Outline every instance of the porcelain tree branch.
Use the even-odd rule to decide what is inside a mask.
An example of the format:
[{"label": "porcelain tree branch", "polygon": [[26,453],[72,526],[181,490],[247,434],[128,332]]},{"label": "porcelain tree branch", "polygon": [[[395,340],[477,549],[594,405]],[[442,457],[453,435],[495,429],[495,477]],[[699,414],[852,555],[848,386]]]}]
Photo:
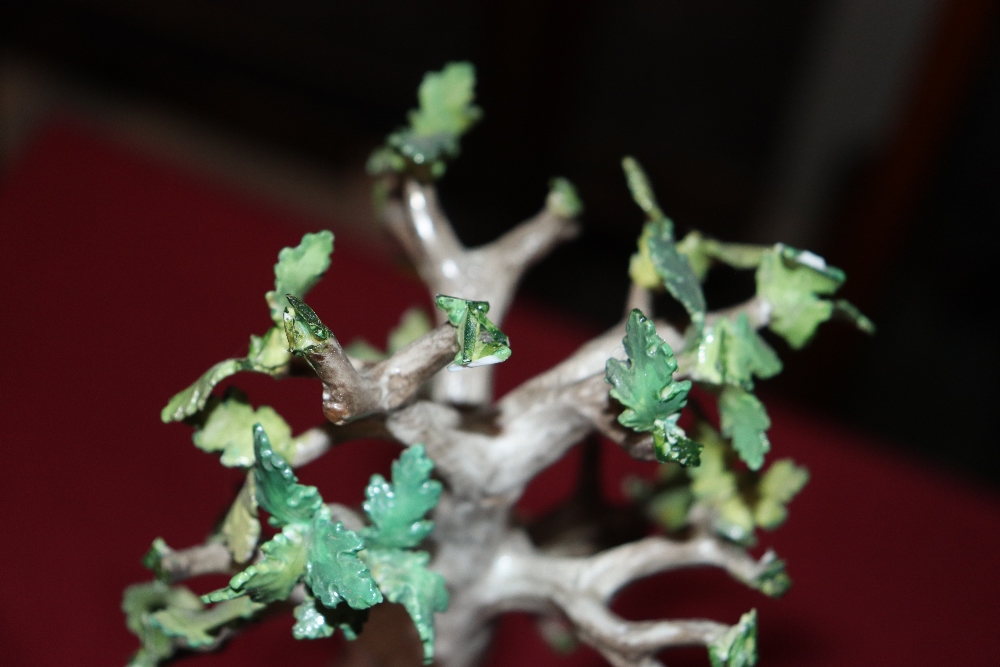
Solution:
[{"label": "porcelain tree branch", "polygon": [[230,572],[232,568],[232,555],[223,543],[219,541],[210,541],[206,543],[178,550],[174,550],[165,545],[160,547],[159,560],[159,569],[170,583],[175,583],[191,578],[208,574],[217,574]]},{"label": "porcelain tree branch", "polygon": [[[490,318],[499,325],[507,311],[518,282],[527,268],[551,250],[557,243],[575,236],[580,229],[574,220],[560,215],[547,206],[538,214],[491,243],[474,249],[467,249],[460,243],[440,206],[433,186],[408,179],[403,182],[401,200],[392,200],[384,207],[382,216],[386,225],[401,243],[432,295],[442,294],[490,303]],[[435,399],[456,403],[483,404],[490,400],[492,369],[485,367],[458,374],[442,374],[436,379],[433,391]],[[444,322],[444,315],[439,312],[437,321]]]}]

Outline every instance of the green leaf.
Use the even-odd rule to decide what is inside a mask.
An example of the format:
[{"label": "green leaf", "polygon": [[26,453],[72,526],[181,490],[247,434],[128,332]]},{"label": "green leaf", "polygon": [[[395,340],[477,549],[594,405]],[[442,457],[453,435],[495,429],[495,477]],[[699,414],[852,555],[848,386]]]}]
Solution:
[{"label": "green leaf", "polygon": [[764,556],[770,560],[761,574],[749,583],[769,597],[778,598],[784,595],[790,587],[792,582],[786,571],[786,565],[784,561],[776,558],[772,551]]},{"label": "green leaf", "polygon": [[444,295],[437,295],[434,302],[437,307],[447,313],[449,322],[457,328],[456,336],[460,348],[448,370],[452,371],[499,363],[508,359],[511,354],[508,337],[486,317],[490,307],[487,302],[471,301]]},{"label": "green leaf", "polygon": [[208,594],[201,599],[205,602],[218,602],[232,599],[242,596],[247,596],[255,602],[266,604],[287,599],[294,587],[306,571],[306,537],[302,526],[286,526],[282,531],[260,547],[264,558],[232,577],[227,587]]},{"label": "green leaf", "polygon": [[142,564],[153,572],[158,580],[167,581],[169,577],[168,573],[163,570],[162,563],[162,558],[172,551],[162,537],[156,537],[150,548],[144,556],[142,560]]},{"label": "green leaf", "polygon": [[772,309],[770,327],[776,333],[784,337],[793,348],[801,348],[812,338],[819,324],[829,319],[834,311],[834,303],[819,296],[833,294],[844,282],[843,272],[826,264],[825,260],[817,255],[779,244],[764,254],[757,272],[757,292],[770,303]]},{"label": "green leaf", "polygon": [[753,330],[745,313],[740,313],[734,322],[722,317],[704,329],[694,357],[695,361],[691,376],[696,380],[718,385],[730,384],[742,387],[748,390],[753,388],[753,376],[763,379],[774,376],[782,370],[782,364],[774,350]]},{"label": "green leaf", "polygon": [[418,92],[419,108],[409,112],[408,117],[411,129],[417,136],[429,136],[444,133],[460,136],[473,126],[482,116],[482,110],[474,105],[476,77],[474,66],[468,62],[450,62],[440,72],[429,72],[425,75]]},{"label": "green leaf", "polygon": [[677,424],[680,411],[685,406],[691,385],[689,381],[674,382],[673,374],[678,368],[671,348],[657,335],[654,325],[636,308],[631,313],[626,324],[626,335],[622,341],[629,361],[623,362],[613,358],[606,361],[606,381],[613,385],[609,394],[626,407],[617,420],[624,426],[640,432],[652,432],[658,458],[662,461],[675,461],[684,465],[697,465],[698,444],[688,440]]},{"label": "green leaf", "polygon": [[733,626],[721,637],[710,644],[708,650],[712,667],[753,667],[757,662],[756,646],[757,642],[757,627],[756,610],[752,610],[743,615],[737,624]]},{"label": "green leaf", "polygon": [[274,525],[307,524],[323,505],[322,499],[316,487],[300,485],[292,469],[282,457],[274,452],[264,428],[259,424],[255,424],[253,428],[254,448],[256,461],[253,468],[257,503],[271,514],[270,522]]},{"label": "green leaf", "polygon": [[424,664],[431,664],[434,652],[434,613],[446,611],[448,604],[448,596],[443,576],[426,568],[430,557],[427,553],[396,550],[371,549],[361,554],[371,568],[371,573],[384,595],[390,602],[402,604],[412,618],[424,647]]},{"label": "green leaf", "polygon": [[279,328],[282,324],[285,307],[285,295],[291,295],[300,299],[315,285],[329,267],[334,244],[334,238],[332,232],[325,230],[319,232],[305,234],[297,247],[286,247],[279,252],[278,261],[274,266],[275,278],[275,289],[266,293],[265,297],[270,309],[272,319]]},{"label": "green leaf", "polygon": [[549,184],[549,191],[546,201],[546,209],[553,214],[563,218],[573,218],[580,215],[583,210],[583,205],[572,183],[564,178],[558,177],[552,179]]},{"label": "green leaf", "polygon": [[246,480],[221,525],[220,532],[226,546],[232,555],[233,561],[240,564],[247,562],[254,554],[261,532],[261,526],[258,517],[257,504],[255,498],[255,490],[254,475],[252,471],[247,474]]},{"label": "green leaf", "polygon": [[758,267],[764,254],[769,248],[765,246],[733,243],[725,243],[703,236],[698,231],[691,231],[677,245],[678,251],[687,257],[695,274],[703,282],[712,264],[718,261],[738,269],[752,269]]},{"label": "green leaf", "polygon": [[771,448],[766,432],[770,425],[770,420],[763,405],[753,394],[734,386],[725,386],[719,398],[721,429],[724,436],[732,438],[733,446],[740,457],[752,470],[758,470],[763,463],[765,453]]},{"label": "green leaf", "polygon": [[651,262],[669,293],[684,306],[696,327],[700,328],[705,316],[706,304],[700,283],[686,257],[678,252],[673,236],[672,224],[665,218],[646,223],[643,231]]},{"label": "green leaf", "polygon": [[193,648],[203,647],[213,644],[217,638],[209,633],[233,621],[248,618],[264,607],[246,598],[240,598],[224,602],[207,609],[195,610],[172,607],[153,613],[150,618],[152,624],[169,637],[181,639],[186,646]]},{"label": "green leaf", "polygon": [[344,527],[342,522],[331,522],[329,510],[325,507],[317,513],[313,521],[312,543],[308,556],[306,582],[312,591],[325,607],[334,609],[343,601],[355,609],[364,609],[382,601],[383,597],[374,581],[367,565],[358,558],[358,552],[366,546],[358,534]]},{"label": "green leaf", "polygon": [[717,514],[713,529],[734,542],[745,543],[752,541],[754,526],[753,515],[745,500],[739,492],[739,482],[736,475],[727,465],[727,452],[729,448],[714,430],[703,426],[699,431],[698,438],[703,446],[701,454],[701,465],[688,471],[691,481],[690,489],[696,501],[713,507]]},{"label": "green leaf", "polygon": [[291,458],[295,450],[290,427],[278,413],[266,405],[254,411],[246,396],[234,387],[230,387],[221,401],[212,400],[206,405],[204,425],[193,433],[194,445],[207,452],[223,451],[220,462],[226,467],[248,467],[255,464],[253,426],[259,423],[266,431],[273,450],[285,459]]},{"label": "green leaf", "polygon": [[666,218],[656,199],[654,192],[648,177],[636,159],[627,155],[622,161],[622,167],[626,177],[627,184],[633,199],[647,215],[650,221]]},{"label": "green leaf", "polygon": [[669,531],[676,531],[686,525],[688,513],[692,503],[692,494],[690,489],[685,487],[673,488],[657,494],[651,499],[647,508],[647,512],[654,521]]},{"label": "green leaf", "polygon": [[165,424],[174,421],[179,421],[192,416],[204,408],[216,384],[240,371],[245,369],[245,359],[228,359],[214,365],[189,387],[175,395],[161,411],[161,419]]},{"label": "green leaf", "polygon": [[433,328],[431,321],[424,310],[418,307],[413,307],[406,310],[401,317],[399,325],[388,334],[387,341],[387,350],[390,355],[418,339]]},{"label": "green leaf", "polygon": [[854,324],[858,329],[867,334],[872,335],[876,332],[876,325],[855,306],[848,301],[843,299],[834,300],[834,314],[846,319]]},{"label": "green leaf", "polygon": [[370,548],[407,548],[417,546],[433,529],[433,521],[423,519],[424,515],[436,506],[442,490],[441,483],[429,478],[434,462],[426,456],[424,446],[418,443],[409,447],[392,465],[392,484],[388,483],[380,474],[373,475],[366,491],[366,500],[363,507],[373,525],[362,530],[362,536]]},{"label": "green leaf", "polygon": [[291,356],[283,327],[273,326],[261,337],[251,335],[249,349],[245,362],[246,366],[245,370],[253,370],[264,373],[270,373],[282,369],[289,363]]},{"label": "green leaf", "polygon": [[633,283],[648,290],[663,290],[663,282],[652,260],[644,227],[643,232],[638,239],[638,252],[631,256],[629,266],[629,276]]},{"label": "green leaf", "polygon": [[311,354],[327,346],[332,334],[329,328],[324,325],[311,307],[290,293],[286,298],[290,305],[283,313],[283,324],[288,347],[291,353],[299,356]]},{"label": "green leaf", "polygon": [[774,529],[781,525],[787,517],[787,505],[804,487],[810,478],[807,468],[798,466],[790,459],[782,459],[773,463],[761,477],[758,487],[758,501],[755,511],[755,522],[764,529]]},{"label": "green leaf", "polygon": [[333,609],[328,609],[311,596],[307,595],[304,601],[294,609],[293,614],[296,620],[292,630],[294,639],[313,639],[326,638],[332,636],[337,628],[341,629],[348,640],[355,640],[360,633],[369,613],[367,609],[360,610],[352,608],[344,602]]},{"label": "green leaf", "polygon": [[164,609],[200,610],[203,606],[196,595],[185,587],[170,587],[164,582],[158,580],[131,586],[125,589],[121,607],[126,617],[126,627],[141,640],[141,648],[133,657],[129,664],[134,667],[155,667],[159,662],[172,656],[175,651],[174,641],[150,620],[151,614]]}]

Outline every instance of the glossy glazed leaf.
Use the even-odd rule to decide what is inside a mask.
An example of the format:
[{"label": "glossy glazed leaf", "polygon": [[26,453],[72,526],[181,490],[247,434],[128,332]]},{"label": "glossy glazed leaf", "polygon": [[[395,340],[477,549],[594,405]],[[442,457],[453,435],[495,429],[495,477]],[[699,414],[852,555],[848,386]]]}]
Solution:
[{"label": "glossy glazed leaf", "polygon": [[227,587],[208,594],[201,599],[205,602],[218,602],[232,599],[242,596],[247,596],[255,602],[266,604],[287,599],[294,587],[306,572],[306,560],[307,554],[305,529],[300,526],[286,526],[282,531],[260,547],[264,558],[232,577]]},{"label": "glossy glazed leaf", "polygon": [[298,356],[311,354],[326,346],[332,335],[330,329],[324,325],[311,307],[290,293],[286,298],[290,305],[283,313],[283,324],[289,351],[293,354]]},{"label": "glossy glazed leaf", "polygon": [[251,335],[249,348],[246,360],[246,369],[264,373],[270,373],[280,370],[289,363],[291,356],[283,327],[279,326],[273,326],[261,337]]},{"label": "glossy glazed leaf", "polygon": [[224,379],[245,369],[245,359],[228,359],[214,365],[189,387],[175,395],[161,411],[161,420],[165,423],[173,421],[180,421],[194,415],[204,408],[214,387]]},{"label": "glossy glazed leaf", "polygon": [[426,552],[374,549],[362,553],[379,588],[390,602],[402,604],[413,620],[424,647],[424,664],[431,664],[434,652],[434,612],[444,612],[448,606],[448,596],[443,576],[426,568],[430,556]]},{"label": "glossy glazed leaf", "polygon": [[447,313],[449,322],[457,329],[456,335],[460,349],[448,369],[452,371],[499,363],[508,359],[511,354],[508,337],[486,317],[490,307],[487,302],[471,301],[444,295],[436,295],[435,306]]},{"label": "glossy glazed leaf", "polygon": [[745,313],[740,313],[734,322],[722,317],[704,330],[695,355],[695,362],[692,377],[696,380],[718,385],[730,384],[752,390],[754,376],[763,379],[772,377],[782,370],[782,364],[774,350],[753,330]]},{"label": "glossy glazed leaf", "polygon": [[778,244],[771,250],[765,253],[757,272],[757,290],[772,306],[770,328],[786,339],[793,348],[801,348],[812,338],[819,324],[829,319],[833,312],[833,302],[819,297],[834,293],[844,282],[843,272],[826,264],[825,260],[817,255]]},{"label": "glossy glazed leaf", "polygon": [[261,533],[261,529],[255,497],[255,490],[254,475],[252,471],[247,474],[246,480],[226,516],[220,528],[220,534],[235,563],[242,564],[248,561],[254,554]]},{"label": "glossy glazed leaf", "polygon": [[583,206],[575,188],[569,180],[559,177],[551,180],[549,184],[549,191],[546,201],[546,209],[551,213],[563,218],[573,218],[580,215],[583,210]]},{"label": "glossy glazed leaf", "polygon": [[755,511],[755,522],[764,529],[774,529],[781,525],[787,517],[787,505],[804,487],[810,478],[807,468],[798,466],[790,459],[783,459],[774,462],[762,476],[758,486],[759,499]]},{"label": "glossy glazed leaf", "polygon": [[272,515],[269,522],[273,525],[308,524],[316,513],[323,505],[321,496],[315,487],[298,484],[297,478],[291,468],[284,459],[273,451],[267,433],[259,423],[253,426],[254,448],[256,461],[253,468],[257,503]]},{"label": "glossy glazed leaf", "polygon": [[762,403],[752,394],[738,387],[726,386],[719,397],[719,406],[722,435],[732,439],[734,449],[751,470],[759,470],[763,462],[764,456],[771,446],[765,432],[770,426],[770,420]]},{"label": "glossy glazed leaf", "polygon": [[210,633],[231,622],[248,618],[264,607],[246,598],[240,598],[220,603],[208,609],[197,610],[169,608],[153,613],[150,618],[152,624],[169,637],[182,640],[185,645],[194,648],[208,646],[216,641],[216,637]]},{"label": "glossy glazed leaf", "polygon": [[673,236],[672,225],[664,218],[646,224],[643,232],[649,252],[650,259],[668,292],[685,307],[693,323],[700,328],[705,316],[706,304],[699,280],[693,271],[686,257],[678,252]]},{"label": "glossy glazed leaf", "polygon": [[366,491],[366,500],[363,507],[373,526],[363,529],[362,535],[369,548],[408,548],[417,546],[433,529],[434,523],[422,517],[437,505],[442,488],[440,483],[429,478],[434,465],[432,460],[426,456],[423,444],[409,446],[392,465],[392,482],[388,483],[380,474],[373,475]]},{"label": "glossy glazed leaf", "polygon": [[677,364],[671,349],[657,334],[654,325],[636,308],[631,313],[626,324],[626,335],[622,341],[629,361],[624,362],[611,358],[606,363],[606,380],[613,386],[609,393],[626,408],[617,418],[621,424],[636,431],[653,433],[658,458],[662,461],[675,461],[684,465],[697,465],[698,444],[688,440],[677,424],[680,410],[685,406],[691,385],[689,381],[674,382],[673,377]]},{"label": "glossy glazed leaf", "polygon": [[295,608],[293,612],[296,622],[292,630],[294,639],[313,639],[326,638],[333,635],[336,629],[340,628],[348,640],[355,640],[360,633],[369,613],[367,609],[360,610],[354,609],[345,603],[341,603],[335,609],[328,609],[311,596],[307,595],[304,601]]},{"label": "glossy glazed leaf", "polygon": [[696,501],[713,507],[717,514],[713,529],[720,534],[735,542],[746,543],[753,539],[754,526],[752,513],[738,490],[738,480],[736,474],[727,465],[727,445],[714,430],[704,427],[698,432],[698,438],[703,446],[701,454],[701,466],[687,471],[692,481],[690,488]]},{"label": "glossy glazed leaf", "polygon": [[382,596],[365,563],[358,558],[358,552],[366,546],[359,535],[343,526],[342,522],[332,522],[329,511],[325,507],[314,517],[311,542],[306,569],[306,581],[315,596],[329,609],[336,608],[342,601],[356,609],[368,608],[382,601]]},{"label": "glossy glazed leaf", "polygon": [[742,616],[737,624],[733,626],[721,637],[709,645],[708,650],[712,667],[753,667],[757,662],[757,654],[756,649],[757,639],[756,610],[752,610]]},{"label": "glossy glazed leaf", "polygon": [[329,267],[334,245],[334,237],[330,231],[324,230],[319,232],[305,234],[297,247],[285,247],[279,252],[278,261],[274,266],[275,278],[275,289],[266,293],[265,297],[271,312],[271,317],[277,326],[282,326],[286,295],[291,295],[300,299],[315,285]]},{"label": "glossy glazed leaf", "polygon": [[204,424],[192,436],[195,445],[206,452],[223,452],[220,462],[226,467],[251,467],[255,462],[253,428],[254,424],[261,424],[268,436],[273,451],[286,459],[290,459],[294,451],[291,428],[279,414],[267,405],[254,410],[245,394],[234,388],[229,388],[221,401],[212,398],[206,406]]}]

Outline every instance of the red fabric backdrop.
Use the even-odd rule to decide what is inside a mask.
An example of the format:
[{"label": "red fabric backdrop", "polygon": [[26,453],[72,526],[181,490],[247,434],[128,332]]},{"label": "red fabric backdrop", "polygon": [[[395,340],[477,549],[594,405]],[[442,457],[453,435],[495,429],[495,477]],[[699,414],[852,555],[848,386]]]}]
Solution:
[{"label": "red fabric backdrop", "polygon": [[[160,424],[158,414],[167,399],[215,361],[244,352],[249,333],[262,333],[268,324],[264,299],[278,248],[296,243],[302,232],[324,226],[142,156],[71,123],[54,123],[41,133],[0,181],[3,281],[10,299],[3,313],[2,393],[3,461],[0,502],[3,515],[0,656],[4,665],[121,665],[137,646],[118,611],[123,586],[150,578],[138,561],[156,535],[182,547],[202,540],[232,495],[239,476],[192,446],[188,426]],[[997,665],[1000,640],[1000,502],[993,494],[880,449],[861,435],[772,403],[774,453],[809,465],[813,477],[783,528],[761,540],[787,560],[795,585],[784,599],[773,602],[713,571],[687,571],[636,583],[615,607],[631,618],[706,616],[732,622],[753,606],[759,611],[762,666],[929,665]],[[361,334],[380,344],[406,306],[428,302],[423,287],[394,268],[376,262],[341,234],[330,272],[309,299],[342,340]],[[505,323],[515,354],[499,371],[501,391],[554,363],[591,334],[520,302]],[[291,617],[268,622],[237,639],[222,653],[194,658],[201,665],[329,664],[338,640],[297,642],[290,637]],[[396,451],[387,442],[350,444],[300,471],[305,482],[318,485],[328,500],[357,504],[369,473],[385,472]],[[602,665],[587,648],[564,657],[550,654],[526,616],[510,616],[501,623],[490,665]],[[319,389],[306,379],[274,383],[266,378],[239,378],[254,402],[274,405],[298,431],[319,420]],[[536,480],[522,505],[528,514],[550,507],[572,487],[575,453]],[[647,470],[608,446],[605,486],[615,495],[624,470]],[[704,650],[672,652],[672,665],[707,665]],[[914,418],[923,418],[928,406],[914,406]]]}]

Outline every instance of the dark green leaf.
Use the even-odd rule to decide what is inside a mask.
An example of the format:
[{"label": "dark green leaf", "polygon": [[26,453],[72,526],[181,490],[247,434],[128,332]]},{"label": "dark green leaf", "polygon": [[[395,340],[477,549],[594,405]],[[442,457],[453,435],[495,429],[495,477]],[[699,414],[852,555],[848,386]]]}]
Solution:
[{"label": "dark green leaf", "polygon": [[284,312],[284,328],[288,347],[291,353],[297,355],[307,355],[327,346],[332,334],[329,328],[324,325],[311,307],[290,293],[286,298],[290,305]]},{"label": "dark green leaf", "polygon": [[363,552],[363,557],[368,563],[379,588],[390,602],[402,604],[413,620],[424,646],[424,663],[429,664],[433,660],[434,646],[434,613],[446,611],[448,604],[448,596],[443,576],[426,568],[430,556],[426,552],[374,549]]},{"label": "dark green leaf", "polygon": [[271,514],[271,525],[308,524],[323,504],[321,496],[315,487],[300,485],[293,471],[284,459],[273,451],[267,433],[259,423],[253,426],[255,460],[253,471],[255,478],[257,503]]},{"label": "dark green leaf", "polygon": [[784,561],[776,558],[771,551],[764,558],[770,557],[770,561],[767,564],[763,572],[755,579],[749,583],[769,597],[778,598],[782,596],[787,592],[791,585],[791,580],[786,571],[786,566]]},{"label": "dark green leaf", "polygon": [[471,301],[444,295],[437,295],[434,302],[437,307],[447,313],[449,322],[457,328],[456,336],[460,348],[453,362],[448,368],[452,371],[467,368],[500,363],[508,359],[511,354],[508,337],[486,317],[490,307],[487,302]]},{"label": "dark green leaf", "polygon": [[753,470],[758,470],[763,463],[764,456],[771,446],[765,432],[770,426],[770,420],[763,405],[753,394],[734,386],[725,386],[719,398],[719,405],[722,434],[732,439],[733,447],[747,466]]},{"label": "dark green leaf", "polygon": [[408,448],[392,465],[392,484],[388,483],[381,475],[373,475],[366,491],[366,500],[363,507],[373,525],[361,531],[365,541],[371,548],[407,548],[417,546],[433,529],[433,521],[423,519],[424,515],[436,506],[441,492],[441,484],[429,478],[434,462],[426,456],[423,444],[417,444]]},{"label": "dark green leaf", "polygon": [[334,609],[343,601],[355,609],[364,609],[382,601],[382,595],[371,576],[368,566],[358,558],[358,552],[366,546],[358,534],[344,527],[342,522],[331,522],[329,510],[325,507],[316,513],[313,523],[312,542],[308,557],[306,581],[315,596],[328,608]]},{"label": "dark green leaf", "polygon": [[742,616],[737,624],[733,626],[721,637],[709,645],[708,650],[712,667],[753,667],[757,662],[756,644],[757,640],[757,629],[756,610],[752,610]]}]

